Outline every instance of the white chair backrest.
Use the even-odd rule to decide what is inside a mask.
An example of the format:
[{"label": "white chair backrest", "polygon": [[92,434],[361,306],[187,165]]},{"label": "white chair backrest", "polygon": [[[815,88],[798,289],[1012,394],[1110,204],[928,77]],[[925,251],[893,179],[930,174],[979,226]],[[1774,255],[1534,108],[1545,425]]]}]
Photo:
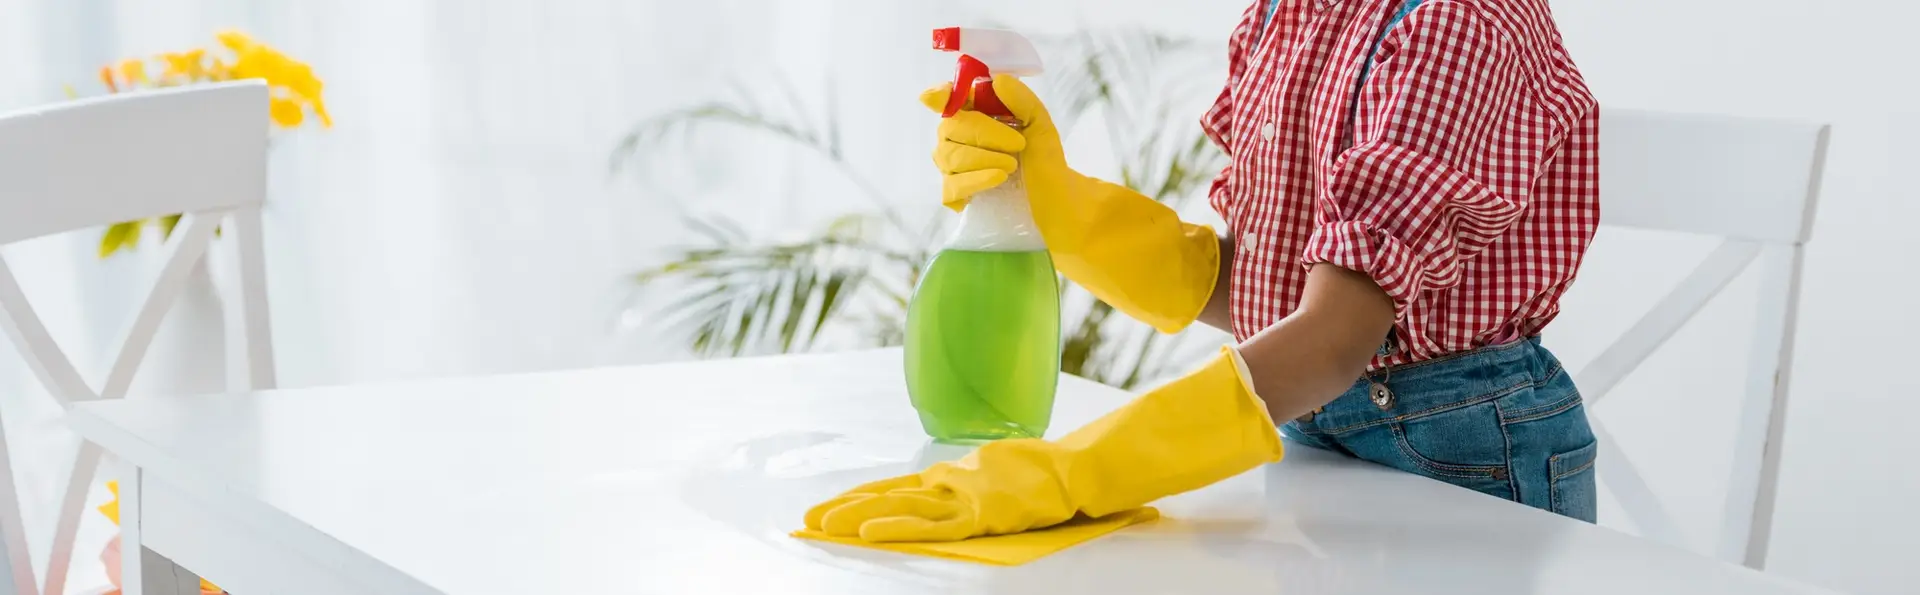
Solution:
[{"label": "white chair backrest", "polygon": [[[275,382],[266,297],[260,211],[266,190],[266,148],[270,128],[268,90],[261,80],[121,94],[0,115],[0,246],[36,237],[175,213],[184,214],[165,244],[166,257],[130,328],[123,335],[115,361],[96,385],[85,380],[47,330],[0,255],[0,327],[44,387],[63,406],[82,400],[124,397],[169,308],[202,261],[218,229],[237,253],[239,297],[226,300],[229,348],[243,348],[245,389],[271,388]],[[80,517],[101,455],[96,446],[83,444],[74,464],[58,517],[44,589],[34,583],[4,431],[0,429],[0,573],[0,594],[63,593]]]},{"label": "white chair backrest", "polygon": [[1694,233],[1757,241],[1799,243],[1807,241],[1813,219],[1814,197],[1820,178],[1819,166],[1829,127],[1803,123],[1717,116],[1688,115],[1632,110],[1603,110],[1601,124],[1602,221],[1605,225]]},{"label": "white chair backrest", "polygon": [[264,195],[267,132],[270,126],[265,86],[257,81],[198,87],[188,87],[82,100],[0,116],[0,198],[0,245],[75,229],[166,214],[218,210],[261,205]]},{"label": "white chair backrest", "polygon": [[[1712,235],[1724,240],[1696,269],[1611,345],[1575,376],[1590,405],[1598,402],[1749,265],[1758,261],[1764,276],[1722,527],[1715,553],[1724,560],[1759,569],[1765,564],[1777,485],[1805,242],[1809,237],[1828,144],[1829,126],[1785,121],[1607,109],[1601,117],[1601,203],[1602,225]],[[1592,418],[1603,462],[1595,468],[1636,525],[1650,537],[1685,547],[1677,524],[1597,418]]]}]

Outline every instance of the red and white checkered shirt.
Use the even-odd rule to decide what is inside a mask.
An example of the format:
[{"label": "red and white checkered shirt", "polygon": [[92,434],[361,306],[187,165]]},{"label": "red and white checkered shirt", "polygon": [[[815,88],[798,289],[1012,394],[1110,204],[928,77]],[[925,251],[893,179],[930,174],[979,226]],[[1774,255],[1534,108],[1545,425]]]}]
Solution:
[{"label": "red and white checkered shirt", "polygon": [[[1383,29],[1405,0],[1282,0],[1263,31],[1257,31],[1268,0],[1256,0],[1230,39],[1230,80],[1201,124],[1231,159],[1212,185],[1210,199],[1236,240],[1230,300],[1234,334],[1242,341],[1293,312],[1301,299],[1309,266],[1322,262],[1368,274],[1392,297],[1396,312],[1394,351],[1373,361],[1373,370],[1535,336],[1554,316],[1599,222],[1598,106],[1564,48],[1545,0],[1427,0],[1382,38]],[[1377,40],[1381,42],[1369,76],[1355,99],[1361,64]]]}]

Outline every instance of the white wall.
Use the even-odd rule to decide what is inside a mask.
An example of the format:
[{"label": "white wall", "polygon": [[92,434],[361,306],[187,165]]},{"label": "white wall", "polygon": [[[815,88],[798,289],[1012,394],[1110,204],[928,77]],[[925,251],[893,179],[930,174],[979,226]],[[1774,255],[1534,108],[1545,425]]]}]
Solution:
[{"label": "white wall", "polygon": [[[988,18],[1034,31],[1128,24],[1222,40],[1248,0],[980,0],[961,6],[927,0],[718,0],[711,2],[452,0],[331,2],[208,0],[160,5],[129,0],[0,0],[0,110],[58,98],[60,83],[91,81],[91,67],[113,58],[202,42],[218,26],[239,25],[313,63],[329,85],[337,129],[298,136],[276,151],[270,228],[272,287],[286,385],[581,366],[672,355],[657,337],[613,337],[611,304],[621,273],[653,258],[658,247],[687,239],[654,196],[606,176],[605,154],[626,124],[658,111],[712,97],[733,80],[762,81],[779,71],[818,99],[830,74],[853,156],[894,196],[931,201],[937,182],[925,166],[931,131],[912,94],[951,72],[945,59],[922,50],[926,29]],[[1902,175],[1919,153],[1908,44],[1899,35],[1920,7],[1893,1],[1560,0],[1555,4],[1569,44],[1603,103],[1615,106],[1812,118],[1835,123],[1833,152],[1809,263],[1773,568],[1783,574],[1862,593],[1902,593],[1920,581],[1920,566],[1908,563],[1920,526],[1906,502],[1920,497],[1903,424],[1920,413],[1905,366],[1914,351],[1899,331],[1914,327],[1908,262],[1920,251],[1920,235],[1906,231],[1920,208]],[[1719,517],[1717,509],[1754,281],[1746,277],[1598,409],[1705,550]],[[1576,367],[1638,313],[1598,303],[1649,304],[1710,246],[1696,239],[1607,233],[1549,342]],[[770,231],[857,206],[851,194],[789,150],[728,144],[756,166],[720,170],[723,185],[693,188],[694,207],[740,213]],[[117,301],[82,294],[100,286],[85,257],[53,255],[55,244],[8,256],[41,261],[35,299],[81,308],[62,314],[76,344],[114,335],[86,327],[83,309]],[[42,487],[36,502],[52,501],[58,470],[21,468],[23,485]],[[16,368],[0,367],[5,387],[30,386]],[[32,398],[10,389],[0,406]]]}]

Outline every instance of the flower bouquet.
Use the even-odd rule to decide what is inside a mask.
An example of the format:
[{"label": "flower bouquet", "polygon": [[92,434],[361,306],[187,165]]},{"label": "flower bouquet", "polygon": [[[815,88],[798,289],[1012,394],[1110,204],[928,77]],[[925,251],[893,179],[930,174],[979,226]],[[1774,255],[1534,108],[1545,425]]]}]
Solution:
[{"label": "flower bouquet", "polygon": [[[331,121],[322,96],[323,82],[314,75],[310,66],[238,31],[228,31],[217,34],[217,49],[226,51],[221,55],[212,55],[206,47],[179,52],[167,52],[154,57],[129,59],[100,69],[99,78],[108,93],[248,79],[263,79],[271,89],[270,114],[274,125],[282,129],[295,129],[306,123],[310,115],[322,127],[331,127]],[[100,240],[99,257],[105,258],[122,249],[132,249],[138,246],[143,226],[149,223],[158,224],[163,238],[169,237],[181,217],[178,213],[151,219],[121,222],[107,227]],[[69,87],[68,96],[79,95]]]}]

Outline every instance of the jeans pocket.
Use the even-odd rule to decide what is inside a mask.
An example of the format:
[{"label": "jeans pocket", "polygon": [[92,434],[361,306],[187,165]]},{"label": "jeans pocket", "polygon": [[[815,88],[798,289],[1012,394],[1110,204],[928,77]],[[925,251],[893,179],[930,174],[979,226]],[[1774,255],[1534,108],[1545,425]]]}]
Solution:
[{"label": "jeans pocket", "polygon": [[1401,458],[1406,463],[1398,466],[1405,470],[1512,501],[1515,493],[1510,480],[1511,469],[1505,433],[1497,410],[1492,403],[1483,403],[1389,424]]},{"label": "jeans pocket", "polygon": [[1596,522],[1597,514],[1597,496],[1594,466],[1597,456],[1597,442],[1589,442],[1587,445],[1554,455],[1549,460],[1549,477],[1550,507],[1552,512],[1591,523]]}]

